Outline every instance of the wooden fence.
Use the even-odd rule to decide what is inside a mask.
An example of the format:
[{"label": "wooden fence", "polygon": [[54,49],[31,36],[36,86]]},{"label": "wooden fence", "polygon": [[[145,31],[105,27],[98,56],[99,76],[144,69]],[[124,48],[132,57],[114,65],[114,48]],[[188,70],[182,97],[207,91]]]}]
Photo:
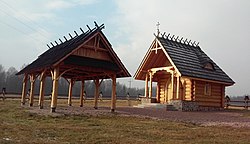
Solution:
[{"label": "wooden fence", "polygon": [[248,109],[249,106],[250,108],[250,100],[246,99],[247,100],[231,100],[225,101],[225,107],[228,108],[230,107],[228,106],[238,107],[242,107],[246,109]]}]

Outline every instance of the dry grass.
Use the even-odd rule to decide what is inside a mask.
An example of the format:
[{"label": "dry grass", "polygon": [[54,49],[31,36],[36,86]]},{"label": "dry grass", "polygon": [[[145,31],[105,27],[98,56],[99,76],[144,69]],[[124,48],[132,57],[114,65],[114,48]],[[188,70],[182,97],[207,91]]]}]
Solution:
[{"label": "dry grass", "polygon": [[[7,100],[4,102],[0,100],[0,122],[0,143],[76,143],[179,143],[231,143],[249,143],[250,139],[249,135],[250,133],[250,129],[243,128],[221,127],[202,127],[202,126],[184,123],[180,123],[163,120],[157,120],[132,117],[125,117],[114,114],[114,115],[91,116],[83,115],[57,116],[58,117],[48,116],[43,116],[28,112],[26,107],[20,107],[20,101],[11,100]],[[117,105],[128,105],[123,101],[118,101]],[[102,105],[109,105],[109,101],[105,101],[99,104]],[[58,105],[65,104],[65,101],[60,100]],[[86,105],[94,106],[92,102],[87,102]],[[78,105],[77,100],[72,104]]]}]

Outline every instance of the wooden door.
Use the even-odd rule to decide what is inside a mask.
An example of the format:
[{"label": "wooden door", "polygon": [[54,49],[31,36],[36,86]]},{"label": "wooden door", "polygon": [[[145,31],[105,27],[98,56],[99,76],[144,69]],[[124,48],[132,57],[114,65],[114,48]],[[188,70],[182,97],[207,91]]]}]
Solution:
[{"label": "wooden door", "polygon": [[159,85],[159,95],[160,103],[166,103],[168,99],[168,90],[167,83],[167,79],[162,79],[158,81]]}]

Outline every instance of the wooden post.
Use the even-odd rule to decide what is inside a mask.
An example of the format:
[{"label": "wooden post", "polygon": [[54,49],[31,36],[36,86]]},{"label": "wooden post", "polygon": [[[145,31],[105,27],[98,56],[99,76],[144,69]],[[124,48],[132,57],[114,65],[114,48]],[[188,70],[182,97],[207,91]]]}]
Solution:
[{"label": "wooden post", "polygon": [[94,80],[95,86],[95,90],[94,103],[94,108],[97,109],[98,108],[98,104],[99,90],[99,79],[95,79],[97,80]]},{"label": "wooden post", "polygon": [[179,97],[180,87],[180,78],[181,77],[177,76],[177,82],[176,95],[176,99],[177,99],[181,98]]},{"label": "wooden post", "polygon": [[145,83],[145,97],[148,98],[148,73],[146,74]]},{"label": "wooden post", "polygon": [[150,79],[149,86],[150,84],[149,89],[149,99],[153,98],[152,97],[152,72],[148,73],[150,74]]},{"label": "wooden post", "polygon": [[70,79],[69,85],[68,98],[68,105],[71,106],[72,106],[72,91],[74,83],[74,80],[72,79]]},{"label": "wooden post", "polygon": [[28,76],[29,75],[25,74],[23,80],[22,94],[21,103],[21,105],[25,105],[26,97],[26,88],[27,84]]},{"label": "wooden post", "polygon": [[112,77],[112,90],[111,105],[111,112],[114,112],[116,108],[116,75],[115,73]]},{"label": "wooden post", "polygon": [[34,91],[35,81],[36,77],[35,79],[35,74],[31,74],[30,77],[30,92],[29,105],[31,108],[33,106],[34,98]]},{"label": "wooden post", "polygon": [[172,71],[171,76],[171,99],[175,98],[174,97],[174,71]]},{"label": "wooden post", "polygon": [[159,102],[160,102],[160,85],[158,81],[157,83],[156,96],[156,101]]},{"label": "wooden post", "polygon": [[58,85],[59,73],[59,67],[55,67],[54,70],[52,78],[53,76],[53,88],[52,93],[51,108],[51,112],[55,112],[55,111],[57,104],[58,89]]},{"label": "wooden post", "polygon": [[44,97],[44,93],[45,81],[46,77],[45,73],[47,71],[42,72],[40,79],[40,86],[39,101],[39,108],[42,109],[43,109]]},{"label": "wooden post", "polygon": [[[80,107],[83,107],[83,103],[84,89],[84,83],[85,83],[83,79],[81,82],[81,86],[80,99]],[[86,99],[86,94],[85,97]]]}]

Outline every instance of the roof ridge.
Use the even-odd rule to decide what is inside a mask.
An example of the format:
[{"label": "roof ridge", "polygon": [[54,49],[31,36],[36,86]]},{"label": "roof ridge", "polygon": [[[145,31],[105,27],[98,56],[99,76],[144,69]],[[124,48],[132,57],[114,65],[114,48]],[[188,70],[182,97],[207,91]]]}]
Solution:
[{"label": "roof ridge", "polygon": [[184,45],[193,47],[198,48],[200,49],[199,44],[199,42],[196,43],[196,41],[189,40],[189,42],[187,38],[184,40],[184,38],[176,35],[171,35],[169,32],[166,36],[166,32],[163,33],[161,33],[158,35],[154,34],[156,38],[157,37],[162,38],[166,40],[168,40],[172,42],[176,42],[176,43]]},{"label": "roof ridge", "polygon": [[74,30],[75,36],[72,36],[69,32],[70,39],[67,39],[66,36],[64,36],[62,37],[66,40],[64,41],[59,38],[60,43],[59,43],[56,41],[54,41],[55,44],[52,43],[54,42],[50,42],[51,46],[48,44],[47,45],[48,48],[53,48],[55,47],[63,44],[79,37],[83,35],[86,35],[96,30],[100,30],[100,31],[105,28],[104,24],[99,25],[95,22],[97,21],[94,21],[95,27],[91,29],[88,24],[87,26],[86,24],[86,26],[88,29],[85,33],[81,27],[79,28],[82,33],[79,35],[77,35],[79,34],[75,31]]}]

